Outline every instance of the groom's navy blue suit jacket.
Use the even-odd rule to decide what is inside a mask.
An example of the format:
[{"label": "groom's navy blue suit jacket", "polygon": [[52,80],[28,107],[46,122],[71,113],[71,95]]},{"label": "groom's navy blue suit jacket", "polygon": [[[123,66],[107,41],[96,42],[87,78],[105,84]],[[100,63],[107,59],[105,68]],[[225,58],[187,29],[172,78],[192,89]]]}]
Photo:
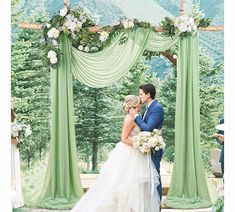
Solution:
[{"label": "groom's navy blue suit jacket", "polygon": [[163,124],[164,118],[164,112],[162,106],[156,101],[158,100],[153,100],[153,101],[147,110],[147,112],[145,116],[145,118],[143,121],[142,117],[138,116],[136,117],[135,121],[139,127],[140,127],[142,131],[148,131],[152,132],[155,129],[161,129]]},{"label": "groom's navy blue suit jacket", "polygon": [[[144,118],[144,121],[142,117],[138,115],[135,119],[136,124],[140,127],[141,131],[148,131],[152,132],[155,129],[161,129],[163,125],[164,117],[164,111],[162,107],[158,102],[157,100],[153,100],[153,101],[150,105]],[[162,186],[160,174],[160,162],[163,154],[163,150],[161,149],[152,154],[151,155],[152,160],[158,172],[160,178],[159,179],[160,184],[159,184],[157,188],[160,198],[161,200],[162,198]]]}]

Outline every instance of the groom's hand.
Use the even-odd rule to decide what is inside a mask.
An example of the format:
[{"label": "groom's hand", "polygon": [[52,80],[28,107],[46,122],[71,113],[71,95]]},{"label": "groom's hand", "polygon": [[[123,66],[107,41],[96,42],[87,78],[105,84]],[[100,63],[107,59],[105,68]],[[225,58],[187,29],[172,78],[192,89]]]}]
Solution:
[{"label": "groom's hand", "polygon": [[138,109],[136,108],[131,108],[129,112],[134,118],[138,115]]}]

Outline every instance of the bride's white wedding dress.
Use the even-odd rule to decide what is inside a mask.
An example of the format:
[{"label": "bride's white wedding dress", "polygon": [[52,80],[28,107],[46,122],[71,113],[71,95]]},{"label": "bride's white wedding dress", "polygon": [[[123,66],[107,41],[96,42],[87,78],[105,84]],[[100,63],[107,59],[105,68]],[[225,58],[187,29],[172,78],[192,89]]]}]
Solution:
[{"label": "bride's white wedding dress", "polygon": [[[104,164],[100,172],[100,174],[97,180],[72,209],[73,212],[158,212],[160,207],[160,202],[156,187],[159,183],[158,174],[152,162],[150,157],[142,153],[137,149],[121,142],[120,141],[110,153],[108,159]],[[139,127],[134,127],[129,137],[133,137],[139,133]]]}]

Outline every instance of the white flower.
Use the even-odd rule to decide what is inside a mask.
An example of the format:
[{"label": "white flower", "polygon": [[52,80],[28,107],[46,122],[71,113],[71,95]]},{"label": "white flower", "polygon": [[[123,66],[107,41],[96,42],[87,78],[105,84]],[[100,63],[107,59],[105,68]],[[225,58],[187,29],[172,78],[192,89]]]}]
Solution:
[{"label": "white flower", "polygon": [[119,25],[120,25],[120,21],[115,21],[112,25],[114,26]]},{"label": "white flower", "polygon": [[157,151],[160,149],[157,145],[154,149]]},{"label": "white flower", "polygon": [[123,20],[122,23],[124,27],[125,28],[129,28],[129,25],[128,20]]},{"label": "white flower", "polygon": [[82,24],[84,24],[80,21],[77,21],[77,27],[82,28]]},{"label": "white flower", "polygon": [[58,46],[58,44],[57,40],[53,39],[52,42],[52,43],[54,46]]},{"label": "white flower", "polygon": [[134,26],[134,22],[131,20],[128,21],[129,28],[135,27]]},{"label": "white flower", "polygon": [[65,6],[64,8],[60,10],[60,16],[64,16],[63,17],[67,14],[68,10]]},{"label": "white flower", "polygon": [[84,49],[85,52],[89,52],[89,47],[87,45]]},{"label": "white flower", "polygon": [[58,60],[57,57],[51,57],[50,59],[50,63],[55,64],[56,64]]},{"label": "white flower", "polygon": [[191,16],[188,21],[189,24],[192,25],[194,24],[194,20]]},{"label": "white flower", "polygon": [[173,57],[175,59],[177,59],[177,55],[174,54]]},{"label": "white flower", "polygon": [[47,58],[52,58],[57,56],[56,52],[52,50],[51,49],[48,53]]},{"label": "white flower", "polygon": [[179,25],[178,28],[180,32],[186,32],[187,30],[187,25],[183,24],[181,25]]},{"label": "white flower", "polygon": [[141,131],[140,134],[141,137],[147,137],[151,136],[151,132],[143,131]]},{"label": "white flower", "polygon": [[134,27],[134,22],[131,20],[123,20],[122,23],[125,29],[126,28],[130,28]]},{"label": "white flower", "polygon": [[86,17],[85,17],[81,15],[79,18],[79,20],[83,23],[87,22],[86,21]]},{"label": "white flower", "polygon": [[102,42],[106,40],[107,40],[108,36],[109,36],[109,32],[103,31],[99,33],[101,34],[100,35],[99,38]]},{"label": "white flower", "polygon": [[192,27],[195,32],[197,29],[197,25],[193,25]]},{"label": "white flower", "polygon": [[67,21],[63,24],[65,25],[67,29],[72,30],[70,31],[74,32],[77,25],[76,26],[76,22],[69,20],[65,20]]},{"label": "white flower", "polygon": [[81,44],[80,46],[79,44],[78,49],[82,51],[83,50],[83,46]]},{"label": "white flower", "polygon": [[184,16],[180,16],[175,19],[174,24],[177,29],[181,32],[179,33],[186,32],[192,32],[196,30],[197,28],[196,24],[195,23],[193,18],[191,17],[189,17],[185,15]]},{"label": "white flower", "polygon": [[47,34],[49,38],[55,38],[55,39],[59,37],[59,35],[60,31],[53,27],[53,28],[50,29]]},{"label": "white flower", "polygon": [[51,26],[51,24],[47,23],[46,26],[48,28],[52,27]]}]

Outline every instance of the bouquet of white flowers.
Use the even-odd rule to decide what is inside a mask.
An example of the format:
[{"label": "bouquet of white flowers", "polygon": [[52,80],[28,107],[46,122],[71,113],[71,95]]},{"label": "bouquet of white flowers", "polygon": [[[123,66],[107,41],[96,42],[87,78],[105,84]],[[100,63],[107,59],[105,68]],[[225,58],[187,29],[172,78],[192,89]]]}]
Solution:
[{"label": "bouquet of white flowers", "polygon": [[147,153],[151,151],[157,151],[161,149],[164,149],[166,145],[163,140],[162,135],[162,131],[157,129],[154,129],[153,132],[149,132],[143,131],[141,132],[137,135],[132,138],[134,148],[139,148],[139,150],[143,153]]},{"label": "bouquet of white flowers", "polygon": [[23,124],[19,123],[12,123],[11,126],[11,137],[13,138],[17,138],[17,142],[19,143],[23,143],[23,139],[24,141],[25,137],[28,137],[32,133],[30,125]]}]

